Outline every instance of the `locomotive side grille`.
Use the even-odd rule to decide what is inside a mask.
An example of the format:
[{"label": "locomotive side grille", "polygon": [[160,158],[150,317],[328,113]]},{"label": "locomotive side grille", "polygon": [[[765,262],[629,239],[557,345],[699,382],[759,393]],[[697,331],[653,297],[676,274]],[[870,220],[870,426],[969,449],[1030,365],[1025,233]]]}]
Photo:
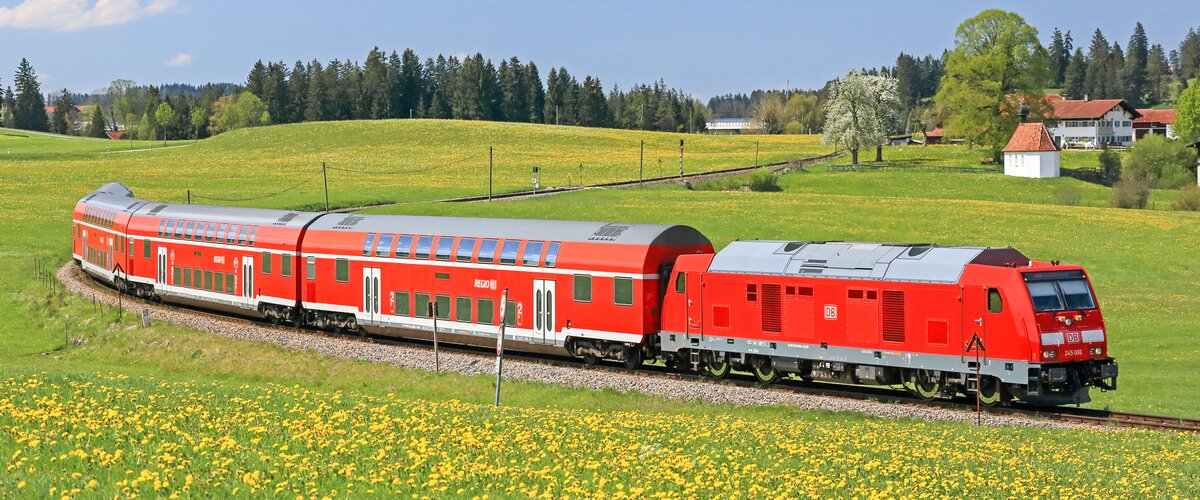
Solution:
[{"label": "locomotive side grille", "polygon": [[273,225],[285,225],[292,220],[296,218],[300,214],[293,212],[284,215],[277,220]]},{"label": "locomotive side grille", "polygon": [[606,224],[594,232],[588,239],[598,241],[614,241],[622,235],[630,226],[611,224]]},{"label": "locomotive side grille", "polygon": [[781,331],[781,287],[777,284],[763,284],[761,288],[762,306],[761,312],[762,316],[762,328],[764,332],[773,332],[777,333]]},{"label": "locomotive side grille", "polygon": [[905,314],[904,291],[884,290],[883,295],[882,328],[883,340],[893,342],[904,342],[906,337],[905,324]]},{"label": "locomotive side grille", "polygon": [[165,204],[161,204],[159,205],[158,205],[152,209],[146,214],[150,215],[155,215],[167,207],[167,205]]}]

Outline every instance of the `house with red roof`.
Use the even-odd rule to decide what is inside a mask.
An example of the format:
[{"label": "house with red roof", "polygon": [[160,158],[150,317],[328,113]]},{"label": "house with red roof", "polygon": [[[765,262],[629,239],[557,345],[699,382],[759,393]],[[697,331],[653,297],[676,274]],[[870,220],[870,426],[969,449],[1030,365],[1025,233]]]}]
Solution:
[{"label": "house with red roof", "polygon": [[1141,116],[1133,120],[1134,135],[1135,141],[1140,139],[1148,135],[1164,135],[1171,140],[1179,138],[1174,134],[1173,127],[1176,113],[1176,109],[1137,109]]},{"label": "house with red roof", "polygon": [[1010,140],[1002,151],[1004,159],[1004,175],[1034,178],[1051,178],[1060,176],[1060,150],[1044,123],[1021,123]]},{"label": "house with red roof", "polygon": [[1125,101],[1120,99],[1103,99],[1091,100],[1086,97],[1081,100],[1072,100],[1064,99],[1060,96],[1053,95],[1046,98],[1053,110],[1053,118],[1047,120],[1046,125],[1051,136],[1061,148],[1076,148],[1095,149],[1110,146],[1129,147],[1134,141],[1134,121],[1143,115]]}]

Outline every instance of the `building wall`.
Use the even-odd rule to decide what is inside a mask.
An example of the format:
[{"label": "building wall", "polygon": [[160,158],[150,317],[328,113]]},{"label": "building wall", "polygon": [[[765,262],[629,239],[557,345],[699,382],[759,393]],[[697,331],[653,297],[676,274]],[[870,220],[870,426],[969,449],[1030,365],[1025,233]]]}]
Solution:
[{"label": "building wall", "polygon": [[1048,123],[1047,127],[1052,137],[1064,148],[1079,148],[1094,149],[1105,143],[1118,143],[1125,146],[1132,145],[1134,135],[1132,121],[1132,115],[1121,106],[1107,112],[1100,120],[1061,120],[1056,123]]},{"label": "building wall", "polygon": [[1051,178],[1060,176],[1060,153],[1056,151],[1048,151],[1044,152],[1004,152],[1004,175],[1033,178]]}]

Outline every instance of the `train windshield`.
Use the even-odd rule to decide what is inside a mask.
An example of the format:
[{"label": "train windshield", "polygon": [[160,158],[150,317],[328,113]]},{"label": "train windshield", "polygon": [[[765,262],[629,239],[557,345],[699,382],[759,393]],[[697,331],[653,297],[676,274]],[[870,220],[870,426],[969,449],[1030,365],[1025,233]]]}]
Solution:
[{"label": "train windshield", "polygon": [[1083,310],[1096,308],[1096,303],[1086,278],[1081,271],[1052,271],[1048,272],[1025,273],[1024,277],[1036,312],[1045,312],[1069,310]]}]

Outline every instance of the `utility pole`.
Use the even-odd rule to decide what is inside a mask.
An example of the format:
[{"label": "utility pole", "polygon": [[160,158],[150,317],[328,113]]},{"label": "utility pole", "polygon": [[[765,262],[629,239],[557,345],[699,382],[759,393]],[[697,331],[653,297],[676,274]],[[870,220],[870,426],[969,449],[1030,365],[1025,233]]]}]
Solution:
[{"label": "utility pole", "polygon": [[639,157],[639,188],[643,187],[642,186],[642,182],[644,175],[644,140],[641,140],[640,146]]},{"label": "utility pole", "polygon": [[684,147],[684,141],[682,138],[680,141],[680,151],[679,174],[680,179],[683,177]]},{"label": "utility pole", "polygon": [[190,205],[191,203],[191,196],[190,189],[188,189],[187,192],[187,204]]},{"label": "utility pole", "polygon": [[489,145],[489,164],[488,169],[489,175],[489,179],[488,202],[492,201],[493,185],[493,147]]},{"label": "utility pole", "polygon": [[755,159],[755,167],[759,166],[759,141],[756,140]]},{"label": "utility pole", "polygon": [[323,180],[325,199],[325,212],[329,212],[329,198],[327,176],[327,172],[326,163],[322,161],[322,170]]}]

